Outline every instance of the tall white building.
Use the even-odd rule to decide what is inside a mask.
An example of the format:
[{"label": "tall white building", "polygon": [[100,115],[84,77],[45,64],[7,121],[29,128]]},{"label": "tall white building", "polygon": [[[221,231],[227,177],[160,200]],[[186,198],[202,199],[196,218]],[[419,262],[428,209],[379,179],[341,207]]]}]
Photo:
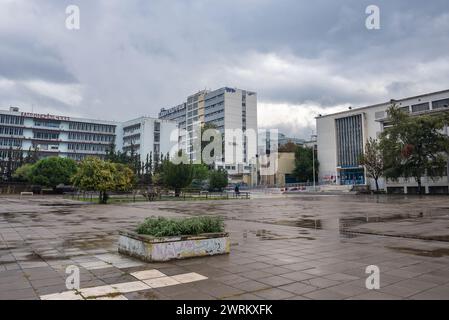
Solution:
[{"label": "tall white building", "polygon": [[[363,153],[366,143],[370,137],[377,138],[384,129],[387,117],[387,110],[393,102],[404,111],[417,116],[424,114],[438,112],[449,112],[449,90],[445,90],[378,104],[349,110],[333,114],[316,117],[317,131],[317,149],[319,164],[319,181],[323,184],[355,185],[370,184],[374,189],[374,182],[367,177],[364,167],[359,162],[359,156]],[[417,184],[413,178],[406,179],[401,178],[397,181],[380,179],[380,188],[386,188],[389,193],[417,193]],[[426,177],[422,179],[423,185],[427,193],[448,193],[449,185],[447,172],[445,176],[435,181]],[[445,134],[449,134],[447,125],[444,129]]]},{"label": "tall white building", "polygon": [[212,124],[222,133],[224,149],[222,159],[216,159],[216,166],[226,169],[230,175],[238,176],[251,173],[252,167],[256,164],[257,144],[257,93],[235,88],[224,87],[213,91],[204,90],[192,95],[187,98],[187,102],[169,109],[161,109],[159,119],[168,119],[177,121],[180,129],[179,141],[181,142],[180,146],[189,156],[192,161],[199,160],[195,150],[195,144],[199,143],[197,134],[201,125]]}]

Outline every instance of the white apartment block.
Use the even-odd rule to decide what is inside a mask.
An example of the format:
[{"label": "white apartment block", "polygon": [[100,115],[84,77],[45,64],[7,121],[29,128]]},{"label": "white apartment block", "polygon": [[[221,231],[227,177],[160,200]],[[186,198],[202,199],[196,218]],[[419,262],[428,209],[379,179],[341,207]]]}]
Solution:
[{"label": "white apartment block", "polygon": [[257,93],[234,88],[225,87],[212,91],[204,90],[192,95],[187,98],[187,102],[169,109],[161,109],[159,119],[168,119],[177,121],[180,129],[180,148],[186,152],[192,161],[199,160],[199,155],[196,154],[194,146],[199,143],[197,134],[200,126],[213,123],[223,136],[224,144],[223,155],[221,159],[216,159],[216,167],[226,169],[230,175],[237,175],[250,174],[252,169],[256,162],[257,146]]},{"label": "white apartment block", "polygon": [[118,140],[120,143],[116,145],[118,149],[128,153],[133,149],[135,153],[140,155],[142,161],[144,161],[147,155],[152,155],[153,159],[163,154],[165,158],[166,154],[172,155],[175,151],[174,147],[177,143],[178,133],[177,123],[175,121],[163,120],[147,117],[142,117],[121,123],[117,134]]},{"label": "white apartment block", "polygon": [[[387,116],[387,110],[393,102],[401,109],[413,115],[417,115],[436,112],[449,112],[449,90],[445,90],[378,104],[359,108],[355,108],[342,112],[316,117],[317,131],[317,149],[319,164],[319,183],[324,184],[353,185],[360,185],[369,184],[374,189],[374,181],[366,176],[365,168],[359,164],[359,155],[363,153],[366,143],[370,137],[378,138],[384,127]],[[379,183],[381,188],[387,189],[389,193],[418,193],[417,183],[411,178],[401,178],[397,181],[380,179]],[[449,183],[447,175],[435,181],[426,177],[421,180],[426,193],[448,193]],[[445,134],[449,134],[447,125],[444,129]]]}]

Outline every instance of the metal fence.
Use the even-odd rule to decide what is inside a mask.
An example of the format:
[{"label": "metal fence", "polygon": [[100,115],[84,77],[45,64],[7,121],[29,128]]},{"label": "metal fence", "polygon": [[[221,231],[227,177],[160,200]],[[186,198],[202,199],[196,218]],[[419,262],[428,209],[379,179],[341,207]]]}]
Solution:
[{"label": "metal fence", "polygon": [[[157,193],[150,193],[139,191],[135,191],[133,192],[108,192],[109,201],[114,202],[129,202],[150,201],[173,200],[209,200],[216,199],[214,200],[237,199],[250,199],[250,192],[209,192],[205,191],[191,192],[181,192],[177,198],[175,193],[166,191]],[[90,202],[98,202],[100,193],[98,192],[87,192],[78,191],[76,192],[70,192],[64,193],[64,197],[75,200]]]}]

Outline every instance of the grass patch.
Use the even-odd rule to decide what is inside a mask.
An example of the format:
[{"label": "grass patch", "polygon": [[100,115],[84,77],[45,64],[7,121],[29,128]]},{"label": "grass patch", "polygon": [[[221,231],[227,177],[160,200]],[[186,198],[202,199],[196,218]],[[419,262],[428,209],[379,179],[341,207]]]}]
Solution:
[{"label": "grass patch", "polygon": [[153,217],[147,218],[137,227],[136,232],[140,234],[148,235],[156,237],[181,236],[182,235],[196,235],[204,233],[213,233],[224,232],[224,223],[222,217],[218,217],[202,216],[204,217],[180,218],[175,218]]}]

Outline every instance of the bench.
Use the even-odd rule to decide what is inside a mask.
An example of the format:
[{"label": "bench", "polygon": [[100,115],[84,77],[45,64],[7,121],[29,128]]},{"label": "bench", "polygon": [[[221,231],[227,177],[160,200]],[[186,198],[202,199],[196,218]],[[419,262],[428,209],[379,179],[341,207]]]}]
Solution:
[{"label": "bench", "polygon": [[20,194],[20,198],[22,198],[22,196],[33,196],[33,192],[21,192]]}]

